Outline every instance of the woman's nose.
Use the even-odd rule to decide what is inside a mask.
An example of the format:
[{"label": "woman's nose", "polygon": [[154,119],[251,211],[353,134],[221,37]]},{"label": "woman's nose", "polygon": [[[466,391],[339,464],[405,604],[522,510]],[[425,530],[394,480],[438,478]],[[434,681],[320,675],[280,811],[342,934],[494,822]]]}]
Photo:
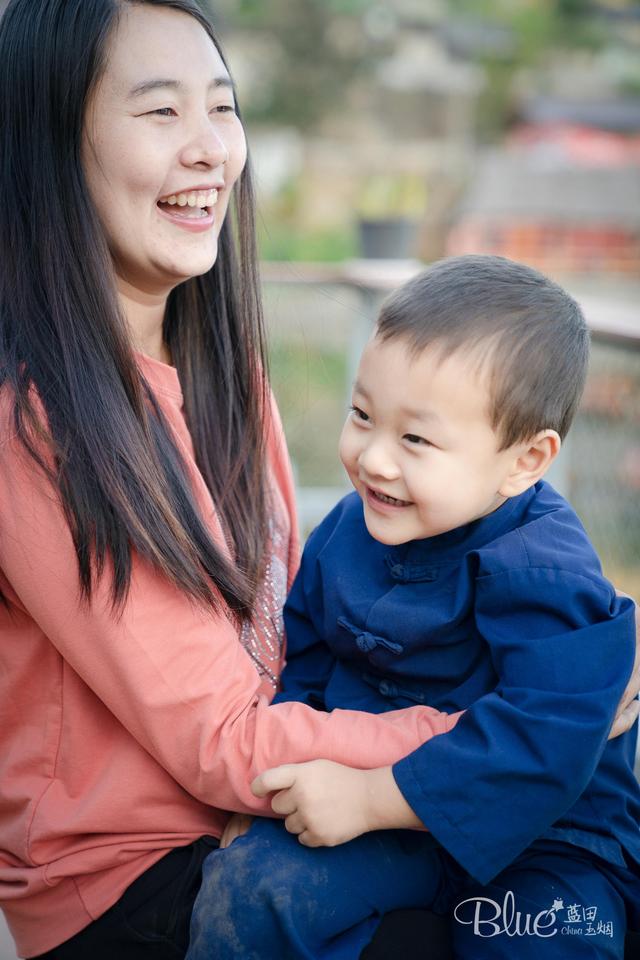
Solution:
[{"label": "woman's nose", "polygon": [[212,168],[225,164],[229,159],[229,150],[221,132],[217,130],[208,115],[205,120],[197,125],[188,144],[183,148],[181,158],[184,165],[193,166],[200,163]]}]

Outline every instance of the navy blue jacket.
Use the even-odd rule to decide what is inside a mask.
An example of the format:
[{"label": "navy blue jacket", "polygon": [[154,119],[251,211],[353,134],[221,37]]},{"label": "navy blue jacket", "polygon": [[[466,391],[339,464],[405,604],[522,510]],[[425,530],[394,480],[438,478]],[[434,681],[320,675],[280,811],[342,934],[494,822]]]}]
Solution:
[{"label": "navy blue jacket", "polygon": [[424,824],[468,873],[485,884],[539,837],[559,839],[587,849],[614,864],[625,865],[625,852],[640,870],[640,789],[632,771],[637,727],[611,742],[606,740],[616,709],[631,672],[635,648],[634,608],[631,601],[616,596],[575,513],[548,483],[541,482],[488,516],[439,536],[391,548],[375,541],[366,530],[361,501],[355,493],[345,497],[311,535],[285,610],[288,658],[277,700],[301,700],[323,710],[345,708],[379,712],[420,703],[448,711],[467,710],[453,731],[430,740],[392,768],[398,787]]}]

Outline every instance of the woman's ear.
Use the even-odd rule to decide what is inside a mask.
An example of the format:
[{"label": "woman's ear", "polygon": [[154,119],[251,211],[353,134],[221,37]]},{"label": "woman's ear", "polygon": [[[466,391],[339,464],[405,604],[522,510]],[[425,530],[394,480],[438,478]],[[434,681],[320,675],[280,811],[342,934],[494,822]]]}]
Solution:
[{"label": "woman's ear", "polygon": [[561,440],[559,434],[554,430],[544,430],[530,440],[518,445],[516,449],[516,455],[509,472],[498,492],[505,497],[511,497],[516,496],[535,484],[546,472],[559,453],[561,446]]}]

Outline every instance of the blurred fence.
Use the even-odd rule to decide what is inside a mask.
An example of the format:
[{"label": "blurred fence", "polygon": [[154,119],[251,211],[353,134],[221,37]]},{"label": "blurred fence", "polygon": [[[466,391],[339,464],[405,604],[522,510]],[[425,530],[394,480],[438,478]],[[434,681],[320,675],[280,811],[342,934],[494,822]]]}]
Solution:
[{"label": "blurred fence", "polygon": [[[295,263],[263,265],[267,318],[272,348],[272,381],[281,406],[298,481],[298,498],[302,532],[306,535],[348,488],[337,457],[337,442],[348,403],[348,396],[359,353],[370,332],[379,303],[386,293],[415,273],[421,266],[413,261],[351,261],[343,264],[319,265]],[[565,445],[548,478],[575,507],[597,549],[608,577],[620,588],[640,598],[640,313],[613,295],[581,295],[571,290],[581,303],[592,331],[593,347],[590,374],[581,408]]]}]

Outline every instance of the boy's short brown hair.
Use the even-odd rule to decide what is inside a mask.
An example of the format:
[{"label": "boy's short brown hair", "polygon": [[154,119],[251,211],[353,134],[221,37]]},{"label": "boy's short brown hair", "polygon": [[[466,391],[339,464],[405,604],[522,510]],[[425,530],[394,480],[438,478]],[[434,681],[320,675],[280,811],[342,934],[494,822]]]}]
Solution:
[{"label": "boy's short brown hair", "polygon": [[519,441],[530,439],[543,429],[554,429],[564,439],[576,412],[585,383],[589,357],[589,332],[580,307],[561,287],[530,267],[496,256],[471,255],[450,258],[436,262],[392,294],[383,304],[375,332],[383,341],[403,337],[415,354],[432,345],[444,358],[461,349],[475,353],[489,368],[490,420],[504,450]]}]

